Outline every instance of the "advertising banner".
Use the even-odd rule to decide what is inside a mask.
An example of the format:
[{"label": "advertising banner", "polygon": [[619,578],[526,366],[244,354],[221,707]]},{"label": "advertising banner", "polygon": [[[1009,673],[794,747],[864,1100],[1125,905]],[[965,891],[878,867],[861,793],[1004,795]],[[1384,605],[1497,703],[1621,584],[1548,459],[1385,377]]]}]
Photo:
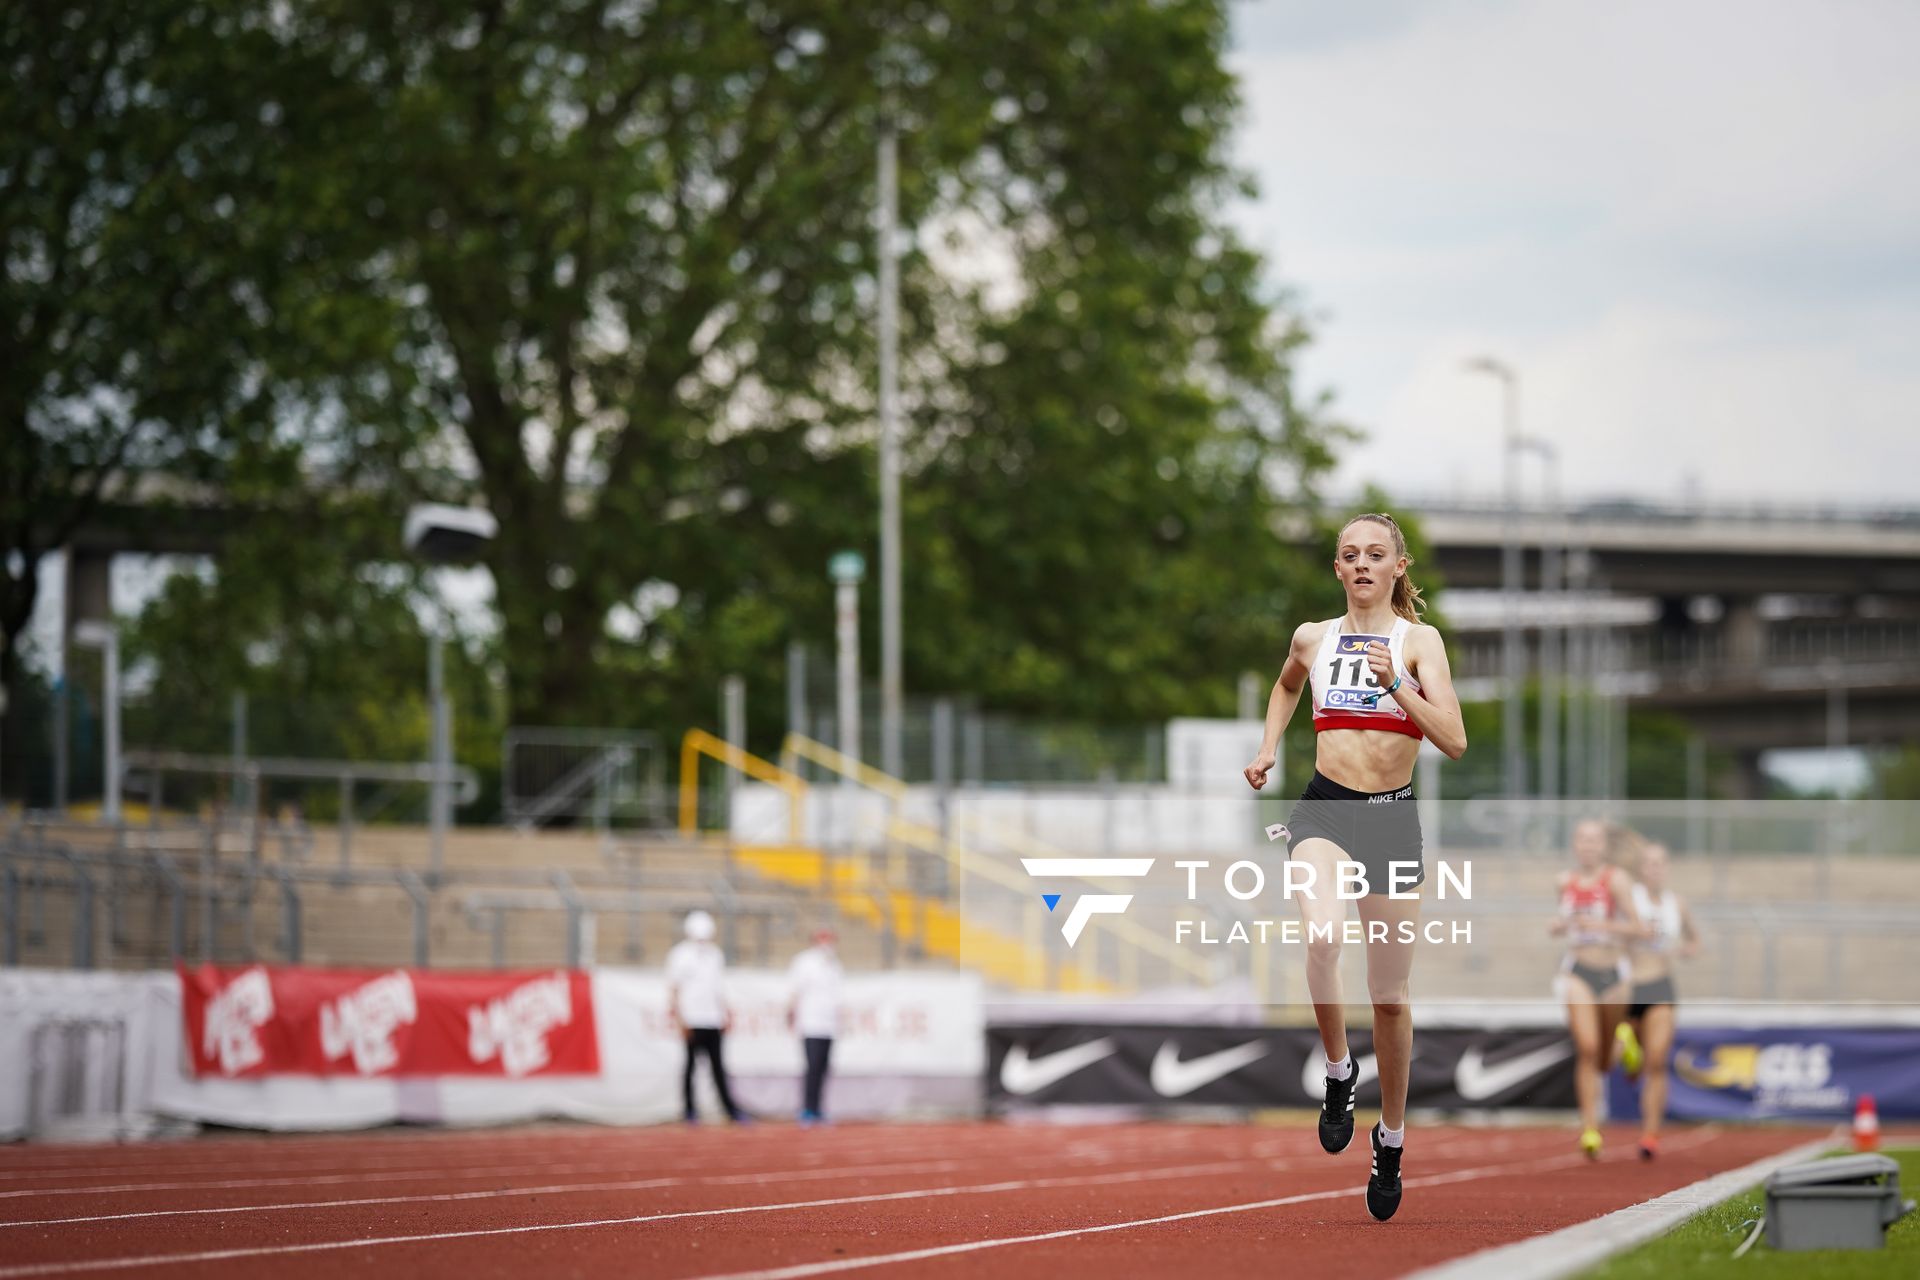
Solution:
[{"label": "advertising banner", "polygon": [[586,972],[565,970],[494,973],[460,973],[397,969],[386,972],[257,966],[238,968],[207,966],[180,970],[185,1041],[195,1076],[233,1079],[277,1075],[380,1077],[449,1075],[507,1077],[598,1074],[600,1059],[592,987]]},{"label": "advertising banner", "polygon": [[[1322,1097],[1325,1065],[1316,1030],[1304,1027],[1055,1024],[988,1028],[988,1097],[992,1104],[1213,1105],[1246,1108],[1319,1106]],[[1420,1029],[1410,1070],[1409,1106],[1448,1109],[1508,1107],[1563,1108],[1574,1106],[1571,1043],[1563,1029]],[[1363,1106],[1379,1102],[1377,1072],[1369,1030],[1357,1029],[1348,1037],[1359,1076],[1357,1102]]]},{"label": "advertising banner", "polygon": [[[1882,1117],[1920,1117],[1920,1027],[1767,1027],[1722,1029],[1682,1027],[1676,1033],[1668,1107],[1669,1116],[1684,1119],[1836,1119],[1850,1116],[1859,1097],[1871,1095]],[[1615,1117],[1638,1114],[1637,1088],[1615,1072],[1610,1084],[1609,1109]]]}]

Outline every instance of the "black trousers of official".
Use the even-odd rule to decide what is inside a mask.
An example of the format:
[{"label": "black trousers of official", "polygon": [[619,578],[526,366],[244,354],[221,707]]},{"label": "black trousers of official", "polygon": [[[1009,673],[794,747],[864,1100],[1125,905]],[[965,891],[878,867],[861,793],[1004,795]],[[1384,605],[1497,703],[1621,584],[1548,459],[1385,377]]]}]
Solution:
[{"label": "black trousers of official", "polygon": [[815,1116],[823,1115],[822,1096],[833,1042],[830,1037],[805,1037],[803,1041],[806,1063],[803,1110]]},{"label": "black trousers of official", "polygon": [[738,1119],[741,1114],[731,1096],[722,1058],[723,1032],[718,1028],[696,1028],[687,1029],[687,1052],[683,1084],[684,1115],[689,1119],[696,1118],[693,1085],[696,1058],[702,1053],[707,1056],[712,1077],[722,1105],[730,1118]]}]

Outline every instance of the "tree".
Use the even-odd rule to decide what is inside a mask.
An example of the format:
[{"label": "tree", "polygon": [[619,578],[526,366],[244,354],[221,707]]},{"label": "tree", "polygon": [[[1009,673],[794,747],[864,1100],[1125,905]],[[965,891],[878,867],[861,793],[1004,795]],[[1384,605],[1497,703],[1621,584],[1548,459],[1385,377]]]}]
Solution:
[{"label": "tree", "polygon": [[[908,384],[913,417],[915,680],[977,681],[1012,703],[1133,715],[1177,700],[1155,674],[1198,633],[1229,656],[1247,648],[1220,556],[1263,536],[1278,472],[1311,474],[1325,459],[1314,406],[1292,403],[1285,354],[1302,335],[1258,285],[1259,263],[1225,231],[1220,211],[1239,181],[1221,158],[1235,103],[1220,3],[1088,0],[906,5],[521,2],[463,5],[340,0],[287,14],[282,40],[324,58],[355,103],[307,163],[351,183],[379,249],[340,274],[340,291],[373,290],[393,308],[397,357],[419,385],[416,407],[445,430],[426,444],[402,423],[403,483],[442,467],[465,475],[502,524],[488,561],[498,588],[513,717],[539,722],[606,717],[608,673],[629,672],[642,698],[689,712],[689,678],[726,649],[761,663],[800,617],[824,631],[823,559],[836,544],[871,544],[871,148],[884,113],[902,129]],[[1006,257],[1012,307],[935,262],[937,238],[970,229]],[[1057,619],[1005,618],[1007,587],[1124,599]],[[993,486],[1012,503],[1035,501],[1026,527],[959,510]],[[1103,665],[1082,691],[1060,676],[1098,653]],[[1089,467],[1105,467],[1104,489],[1080,489]],[[1132,674],[1123,699],[1090,696]],[[1023,568],[1039,539],[1055,562]]]},{"label": "tree", "polygon": [[[1242,181],[1223,158],[1236,107],[1221,0],[1045,0],[865,6],[812,2],[323,0],[309,5],[175,0],[157,6],[75,6],[7,20],[17,62],[64,50],[31,95],[42,113],[93,121],[64,102],[74,81],[101,77],[151,181],[93,179],[117,134],[35,151],[46,233],[8,259],[52,307],[51,244],[98,240],[74,254],[123,291],[125,319],[97,340],[101,351],[167,354],[129,367],[76,363],[59,388],[113,387],[157,447],[148,462],[216,480],[226,503],[298,515],[248,539],[353,538],[356,557],[398,556],[379,535],[416,496],[485,501],[502,525],[490,552],[513,721],[678,726],[709,719],[719,674],[744,669],[764,700],[787,638],[828,633],[827,553],[874,543],[872,142],[885,118],[901,131],[911,681],[923,690],[978,689],[1004,707],[1116,719],[1226,706],[1238,671],[1271,658],[1275,620],[1326,584],[1274,538],[1331,459],[1327,406],[1295,395],[1289,360],[1307,334],[1223,218]],[[195,608],[234,612],[236,634],[328,623],[330,610],[367,608],[369,633],[388,634],[391,611],[336,570],[288,556],[316,581],[260,611],[245,580],[179,587],[151,652],[184,663],[204,647],[160,641]],[[64,214],[49,193],[93,182],[101,217]],[[63,402],[43,379],[14,397],[44,418]],[[194,380],[162,396],[154,370],[179,366]],[[43,487],[84,496],[84,479],[66,475]]]},{"label": "tree", "polygon": [[371,441],[340,449],[326,407],[349,402],[372,366],[364,308],[352,297],[319,300],[307,289],[314,246],[346,228],[316,173],[288,162],[311,141],[288,127],[281,100],[295,96],[321,120],[330,100],[321,70],[271,30],[269,7],[187,0],[90,0],[0,8],[0,57],[9,85],[0,98],[0,236],[4,236],[5,282],[0,291],[0,711],[21,676],[21,640],[36,603],[39,570],[46,555],[106,516],[137,524],[147,505],[216,479],[232,506],[299,495],[299,469],[318,458],[381,457]]}]

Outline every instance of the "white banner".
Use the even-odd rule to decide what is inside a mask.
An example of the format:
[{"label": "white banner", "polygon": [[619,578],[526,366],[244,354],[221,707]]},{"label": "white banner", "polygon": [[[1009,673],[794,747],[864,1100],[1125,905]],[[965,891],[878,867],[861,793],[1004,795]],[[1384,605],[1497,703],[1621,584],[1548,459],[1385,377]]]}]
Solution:
[{"label": "white banner", "polygon": [[[158,1116],[278,1130],[361,1128],[396,1121],[472,1125],[557,1117],[609,1123],[639,1123],[679,1118],[685,1049],[667,1018],[667,983],[658,971],[599,968],[592,975],[602,1070],[598,1078],[537,1077],[518,1080],[456,1077],[196,1079],[188,1072],[181,1039],[181,995],[177,975],[20,970],[0,973],[0,1062],[22,1066],[0,1072],[0,1140],[43,1128],[60,1080],[82,1079],[90,1108],[118,1097],[123,1131],[137,1133]],[[970,1112],[979,1108],[985,1056],[981,983],[971,974],[903,972],[846,975],[842,1031],[835,1044],[827,1100],[829,1113],[848,1119]],[[798,1038],[784,1025],[789,990],[783,973],[741,970],[726,977],[727,998],[735,1020],[723,1050],[738,1100],[751,1111],[777,1118],[796,1111],[803,1056]],[[119,1038],[59,1030],[89,1020],[119,1025]],[[703,1062],[696,1079],[706,1115],[717,1118]],[[834,1079],[860,1078],[857,1089],[835,1089]]]}]

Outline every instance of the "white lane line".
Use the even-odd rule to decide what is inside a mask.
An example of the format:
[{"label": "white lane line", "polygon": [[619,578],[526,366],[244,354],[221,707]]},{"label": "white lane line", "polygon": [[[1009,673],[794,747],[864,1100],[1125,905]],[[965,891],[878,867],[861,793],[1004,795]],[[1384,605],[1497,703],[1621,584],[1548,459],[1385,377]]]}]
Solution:
[{"label": "white lane line", "polygon": [[[174,1181],[64,1187],[35,1187],[0,1191],[0,1200],[58,1196],[137,1193],[159,1191],[227,1190],[412,1181],[439,1181],[522,1175],[533,1173],[549,1175],[625,1173],[631,1171],[640,1156],[666,1163],[673,1162],[649,1153],[636,1153],[636,1160],[536,1166],[514,1165],[469,1169],[444,1166],[410,1170],[287,1175],[242,1179]],[[1142,1146],[1137,1150],[1084,1151],[1068,1157],[1071,1163],[1116,1163],[1131,1159],[1168,1156],[1169,1151]],[[996,1164],[1045,1162],[1058,1163],[1058,1156],[984,1151],[958,1154],[961,1160]],[[778,1176],[758,1171],[733,1175],[710,1173],[697,1175],[750,1183]],[[796,1158],[818,1163],[826,1159],[825,1153],[803,1153]]]},{"label": "white lane line", "polygon": [[671,1176],[634,1180],[523,1186],[475,1191],[315,1201],[169,1209],[0,1222],[0,1229],[20,1227],[94,1223],[164,1217],[318,1209],[414,1203],[449,1202],[577,1192],[611,1192],[702,1185],[730,1185],[854,1178],[879,1174],[949,1172],[962,1168],[961,1161],[927,1161],[906,1163],[719,1176]]},{"label": "white lane line", "polygon": [[[259,1205],[208,1205],[186,1209],[144,1209],[130,1213],[88,1213],[60,1219],[23,1219],[0,1222],[0,1231],[13,1226],[63,1226],[80,1222],[123,1222],[135,1219],[166,1219],[224,1213],[274,1213],[283,1209],[335,1209],[373,1205],[414,1205],[478,1199],[504,1199],[515,1196],[562,1196],[568,1192],[639,1192],[667,1186],[757,1186],[763,1182],[813,1182],[899,1173],[954,1173],[977,1161],[977,1157],[936,1161],[898,1161],[876,1165],[834,1165],[825,1169],[796,1169],[726,1174],[695,1174],[603,1182],[556,1182],[550,1186],[510,1186],[475,1192],[439,1192],[417,1196],[372,1196],[355,1199],[315,1199]],[[1118,1165],[1136,1157],[1098,1157],[1077,1154],[1067,1165]],[[1286,1161],[1242,1161],[1240,1165],[1260,1164],[1267,1169],[1285,1169]],[[1034,1163],[1034,1155],[1010,1155],[1000,1163]]]},{"label": "white lane line", "polygon": [[[947,1187],[588,1220],[274,1246],[261,1246],[182,1254],[146,1255],[0,1268],[0,1280],[172,1264],[190,1264],[378,1246],[640,1224],[681,1219],[966,1195],[1171,1179],[1234,1171],[1249,1162],[1232,1160],[1197,1165]],[[1001,1246],[1325,1199],[1357,1193],[1358,1187],[1351,1186],[1258,1202],[1193,1211],[1177,1215],[982,1242],[978,1241],[903,1254],[851,1259],[714,1279],[718,1280],[816,1274]],[[1588,1163],[1584,1155],[1577,1154],[1509,1164],[1483,1166],[1406,1180],[1409,1187],[1539,1172]]]},{"label": "white lane line", "polygon": [[[0,1200],[47,1194],[119,1193],[204,1187],[221,1189],[362,1180],[393,1181],[416,1175],[423,1177],[479,1177],[531,1172],[560,1173],[622,1173],[642,1162],[681,1164],[690,1162],[710,1173],[733,1168],[757,1169],[771,1157],[821,1164],[831,1159],[876,1155],[882,1158],[899,1153],[901,1142],[875,1143],[834,1150],[791,1150],[808,1142],[788,1135],[786,1142],[724,1160],[705,1159],[711,1152],[688,1152],[681,1155],[647,1147],[624,1152],[591,1149],[578,1153],[592,1159],[557,1163],[527,1161],[469,1169],[451,1161],[403,1168],[309,1170],[263,1159],[237,1167],[261,1171],[259,1178],[180,1180],[180,1173],[199,1174],[210,1170],[191,1166],[169,1168],[175,1179],[159,1182],[127,1182],[58,1187],[30,1186],[0,1190]],[[1164,1158],[1170,1153],[1197,1152],[1198,1143],[1080,1146],[1063,1153],[1070,1159]],[[1040,1158],[989,1147],[957,1147],[939,1144],[948,1157],[996,1163]],[[122,1170],[99,1170],[87,1175],[62,1175],[61,1178],[127,1176]],[[1055,1152],[1044,1158],[1056,1161],[1062,1153]]]},{"label": "white lane line", "polygon": [[[481,1152],[425,1146],[411,1153],[382,1153],[381,1158],[357,1157],[348,1151],[323,1159],[287,1159],[265,1146],[248,1159],[211,1161],[189,1159],[118,1163],[103,1161],[87,1165],[0,1167],[0,1183],[115,1177],[124,1180],[155,1175],[214,1174],[260,1170],[264,1165],[281,1174],[318,1174],[409,1169],[435,1161],[471,1164],[481,1158],[494,1165],[511,1160],[518,1169],[590,1159],[603,1162],[641,1158],[673,1159],[708,1158],[716,1166],[745,1166],[764,1161],[766,1152],[722,1151],[633,1141],[625,1144],[584,1141],[568,1148],[521,1152],[509,1150]],[[898,1150],[900,1142],[836,1148],[829,1154],[843,1156]],[[964,1155],[966,1149],[942,1142],[941,1149]],[[825,1159],[830,1152],[814,1151],[804,1158]]]},{"label": "white lane line", "polygon": [[1507,1280],[1553,1280],[1585,1269],[1662,1234],[1708,1208],[1757,1184],[1780,1167],[1815,1157],[1836,1145],[1840,1135],[1836,1133],[1683,1187],[1656,1198],[1560,1230],[1470,1254],[1415,1273],[1407,1280],[1481,1280],[1495,1274]]},{"label": "white lane line", "polygon": [[[256,1168],[267,1162],[284,1171],[347,1171],[345,1167],[390,1167],[438,1158],[537,1161],[577,1155],[584,1150],[607,1159],[637,1153],[682,1158],[723,1154],[745,1164],[770,1147],[784,1146],[795,1132],[787,1125],[771,1124],[743,1131],[722,1127],[690,1132],[676,1125],[612,1132],[596,1129],[563,1138],[549,1135],[520,1141],[484,1140],[448,1134],[432,1137],[381,1137],[369,1132],[324,1143],[297,1143],[283,1138],[212,1140],[193,1142],[130,1144],[109,1155],[93,1150],[94,1159],[74,1164],[68,1152],[46,1152],[56,1163],[37,1163],[0,1148],[0,1181],[49,1176],[123,1176],[140,1172],[157,1162],[163,1172],[209,1172]],[[972,1150],[988,1153],[1000,1146],[999,1135],[967,1141],[949,1132],[922,1132],[925,1126],[855,1126],[811,1132],[805,1140],[811,1148],[839,1156],[894,1151],[909,1134],[957,1154]],[[1127,1139],[1133,1145],[1161,1150],[1164,1143]]]},{"label": "white lane line", "polygon": [[[135,1193],[154,1191],[255,1189],[268,1187],[459,1180],[522,1175],[530,1171],[523,1164],[472,1169],[444,1166],[434,1169],[268,1177],[248,1179],[202,1180],[6,1190],[0,1192],[0,1199]],[[601,1174],[631,1171],[634,1160],[615,1164],[599,1163],[545,1166],[535,1171],[547,1174]]]},{"label": "white lane line", "polygon": [[[933,1173],[959,1171],[967,1161],[930,1161],[887,1165],[847,1166],[830,1169],[717,1177],[680,1176],[613,1182],[502,1188],[479,1191],[298,1202],[155,1210],[0,1222],[0,1228],[86,1224],[156,1218],[303,1210],[402,1204],[456,1202],[578,1192],[618,1192],[688,1186],[758,1184],[828,1180],[910,1172]],[[1321,1164],[1318,1160],[1239,1159],[1189,1167],[1210,1172],[1257,1168],[1262,1171],[1282,1171],[1301,1166]],[[1127,1176],[1142,1172],[1171,1175],[1164,1166],[1144,1171],[1127,1171]],[[1195,1176],[1184,1171],[1177,1176]]]},{"label": "white lane line", "polygon": [[[1233,1205],[1220,1206],[1146,1218],[1018,1236],[972,1241],[881,1255],[874,1255],[707,1276],[699,1280],[799,1280],[804,1277],[928,1259],[978,1251],[1158,1225],[1200,1218],[1268,1209],[1359,1194],[1361,1188],[1350,1186]],[[1420,1187],[1553,1170],[1587,1163],[1587,1157],[1578,1153],[1513,1164],[1487,1166],[1406,1179],[1405,1187]]]},{"label": "white lane line", "polygon": [[[157,1218],[480,1200],[580,1192],[618,1192],[688,1186],[756,1185],[765,1183],[798,1182],[903,1173],[953,1172],[986,1157],[982,1155],[956,1160],[903,1162],[733,1174],[690,1174],[644,1179],[509,1187],[475,1191],[221,1206],[208,1206],[0,1221],[0,1231],[18,1227],[87,1224]],[[1235,1158],[1239,1167],[1256,1166],[1269,1172],[1318,1163],[1325,1157],[1314,1147],[1305,1161],[1269,1156],[1276,1144],[1260,1143],[1252,1147],[1246,1156]],[[1088,1145],[1068,1156],[1066,1163],[1087,1165],[1116,1164],[1151,1154],[1165,1157],[1166,1151],[1103,1152]],[[1456,1147],[1479,1145],[1458,1135],[1444,1135],[1420,1148],[1423,1158],[1484,1158],[1494,1152],[1456,1153]],[[1023,1153],[1005,1153],[999,1163],[1027,1163],[1044,1158]]]},{"label": "white lane line", "polygon": [[163,1265],[192,1264],[292,1254],[613,1226],[625,1226],[672,1220],[954,1196],[1078,1186],[1095,1186],[1199,1176],[1228,1171],[1246,1162],[1230,1161],[1119,1173],[1016,1180],[956,1187],[938,1187],[809,1200],[679,1211],[623,1217],[285,1245],[248,1247],[180,1254],[146,1254],[138,1256],[0,1267],[0,1280]]},{"label": "white lane line", "polygon": [[[153,1176],[257,1171],[268,1165],[275,1175],[321,1176],[329,1173],[354,1174],[368,1170],[406,1172],[437,1156],[470,1163],[473,1153],[423,1147],[418,1153],[397,1161],[355,1159],[350,1155],[315,1163],[274,1159],[271,1151],[262,1149],[254,1159],[216,1164],[190,1160],[170,1161],[158,1167],[110,1165],[16,1168],[0,1171],[0,1182],[29,1182],[41,1179],[112,1178],[128,1179]],[[713,1159],[714,1148],[649,1143],[639,1140],[624,1144],[586,1141],[569,1151],[545,1153],[551,1156],[573,1156],[573,1160],[519,1159],[512,1169],[579,1168],[579,1157],[592,1157],[605,1172],[627,1167],[639,1158],[678,1163],[694,1158],[716,1169],[732,1167],[751,1168],[762,1164],[776,1146],[782,1156],[818,1162],[834,1158],[896,1154],[901,1141],[863,1142],[791,1154],[791,1132],[782,1132],[783,1141],[750,1152],[728,1151],[726,1159]],[[1168,1143],[1075,1145],[1068,1154],[1089,1153],[1102,1156],[1114,1153],[1167,1154]],[[943,1140],[937,1144],[951,1156],[995,1160],[1002,1158],[1001,1149],[989,1144],[953,1144]],[[449,1167],[444,1161],[425,1170],[436,1173]],[[511,1151],[498,1153],[496,1159],[512,1158]],[[1192,1148],[1201,1144],[1190,1142],[1177,1145]],[[803,1141],[814,1146],[813,1135]]]}]

